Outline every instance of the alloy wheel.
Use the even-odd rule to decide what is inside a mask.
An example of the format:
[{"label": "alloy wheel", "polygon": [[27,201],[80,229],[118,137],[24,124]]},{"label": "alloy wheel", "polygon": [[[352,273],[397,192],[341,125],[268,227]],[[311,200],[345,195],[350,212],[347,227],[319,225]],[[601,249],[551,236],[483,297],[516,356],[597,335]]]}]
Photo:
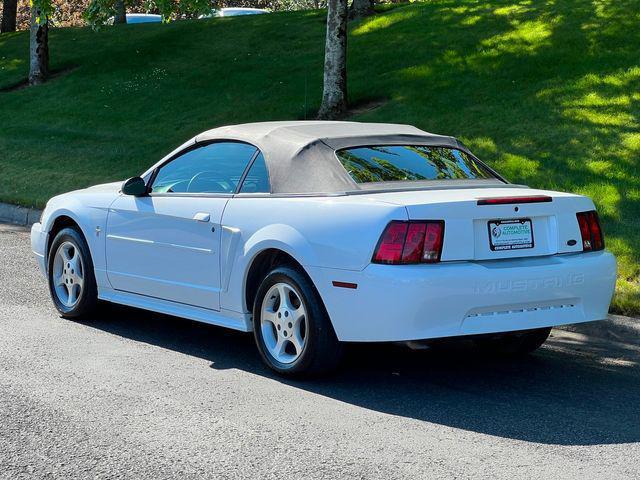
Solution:
[{"label": "alloy wheel", "polygon": [[267,351],[275,360],[283,364],[290,364],[296,361],[301,355],[307,343],[308,322],[306,309],[300,295],[294,287],[286,283],[276,283],[268,291],[263,300],[261,311],[261,333]]},{"label": "alloy wheel", "polygon": [[84,286],[84,263],[79,249],[73,242],[67,241],[60,245],[55,254],[52,269],[52,276],[55,292],[58,299],[65,307],[72,308],[77,304],[81,297]]}]

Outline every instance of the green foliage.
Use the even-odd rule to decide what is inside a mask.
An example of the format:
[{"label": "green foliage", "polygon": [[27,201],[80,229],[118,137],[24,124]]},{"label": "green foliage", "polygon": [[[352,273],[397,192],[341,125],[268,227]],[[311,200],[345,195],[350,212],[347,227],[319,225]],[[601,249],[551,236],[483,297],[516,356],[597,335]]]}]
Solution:
[{"label": "green foliage", "polygon": [[87,23],[95,30],[97,30],[108,23],[111,18],[116,14],[116,0],[91,0],[83,14],[83,17]]},{"label": "green foliage", "polygon": [[30,0],[29,4],[31,11],[39,12],[36,17],[36,21],[39,25],[43,25],[47,23],[52,15],[55,9],[52,0]]},{"label": "green foliage", "polygon": [[287,11],[304,10],[313,9],[326,8],[327,4],[327,0],[270,0],[264,4],[266,5],[261,5],[260,8],[268,8],[274,11]]},{"label": "green foliage", "polygon": [[184,2],[179,2],[172,0],[147,0],[144,2],[147,11],[157,11],[163,18],[163,22],[168,22],[172,14],[176,13],[180,9],[179,5]]},{"label": "green foliage", "polygon": [[[640,37],[637,0],[556,0],[552,2],[523,2],[515,0],[438,0],[397,7],[349,26],[349,95],[358,111],[351,119],[410,123],[429,131],[459,136],[481,158],[512,181],[537,187],[582,193],[593,198],[601,214],[608,247],[618,256],[619,274],[614,310],[629,314],[640,314]],[[138,174],[193,134],[220,125],[240,122],[314,117],[321,97],[326,12],[310,11],[104,28],[98,34],[86,29],[52,29],[49,36],[56,47],[51,66],[54,70],[78,67],[38,88],[28,88],[0,94],[2,117],[12,119],[0,127],[0,201],[42,206],[51,195],[101,182],[118,180]],[[0,88],[21,82],[28,74],[28,34],[0,35]]]},{"label": "green foliage", "polygon": [[[169,15],[162,15],[166,18],[170,18],[170,15],[173,13],[179,18],[197,18],[199,15],[211,13],[211,5],[210,0],[190,0],[188,1],[183,1],[179,2],[174,12],[170,12]],[[159,12],[164,11],[158,7]]]},{"label": "green foliage", "polygon": [[[184,18],[196,18],[202,14],[207,14],[211,12],[210,0],[144,0],[142,3],[146,11],[151,12],[158,12],[162,17],[165,24],[173,19]],[[90,0],[90,1],[83,15],[84,20],[96,31],[106,25],[110,24],[116,13],[117,0]]]}]

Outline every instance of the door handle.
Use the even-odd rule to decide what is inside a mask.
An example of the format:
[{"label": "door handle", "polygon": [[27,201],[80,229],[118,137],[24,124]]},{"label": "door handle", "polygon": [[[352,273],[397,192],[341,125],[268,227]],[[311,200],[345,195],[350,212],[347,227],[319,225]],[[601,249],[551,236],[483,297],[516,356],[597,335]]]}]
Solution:
[{"label": "door handle", "polygon": [[210,214],[203,212],[198,212],[200,213],[196,213],[193,218],[195,221],[202,222],[209,222],[210,218]]}]

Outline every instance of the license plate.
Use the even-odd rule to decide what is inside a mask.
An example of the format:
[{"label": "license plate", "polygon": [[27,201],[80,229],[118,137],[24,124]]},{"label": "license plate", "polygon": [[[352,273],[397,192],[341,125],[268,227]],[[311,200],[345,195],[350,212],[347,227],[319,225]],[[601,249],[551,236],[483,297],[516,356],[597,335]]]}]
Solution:
[{"label": "license plate", "polygon": [[534,243],[532,227],[532,223],[530,219],[514,219],[510,220],[493,220],[488,222],[489,238],[490,247],[492,251],[500,251],[533,248]]}]

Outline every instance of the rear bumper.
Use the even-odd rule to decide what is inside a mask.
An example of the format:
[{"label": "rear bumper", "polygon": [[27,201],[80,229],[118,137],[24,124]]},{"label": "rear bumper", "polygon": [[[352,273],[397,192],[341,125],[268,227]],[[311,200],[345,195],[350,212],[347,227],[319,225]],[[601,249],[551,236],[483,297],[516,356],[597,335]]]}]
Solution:
[{"label": "rear bumper", "polygon": [[[604,251],[599,252],[494,261],[442,263],[434,265],[416,265],[394,266],[372,264],[360,272],[313,267],[307,268],[323,299],[339,339],[343,341],[367,342],[372,341],[401,341],[521,330],[598,320],[606,318],[616,280],[616,260],[611,253]],[[357,283],[357,289],[333,287],[332,281]]]},{"label": "rear bumper", "polygon": [[39,223],[34,223],[31,229],[31,247],[39,267],[42,274],[46,276],[45,254],[48,241],[48,234],[42,230],[42,225]]}]

